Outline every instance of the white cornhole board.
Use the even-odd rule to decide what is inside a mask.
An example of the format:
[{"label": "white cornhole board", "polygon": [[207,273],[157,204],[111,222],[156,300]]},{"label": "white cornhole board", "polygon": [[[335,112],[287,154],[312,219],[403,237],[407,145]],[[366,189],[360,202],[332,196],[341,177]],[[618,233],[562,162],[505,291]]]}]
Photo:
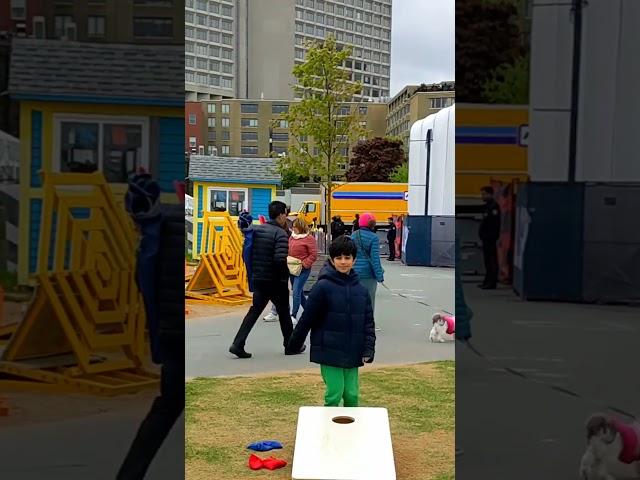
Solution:
[{"label": "white cornhole board", "polygon": [[[292,479],[297,480],[396,480],[396,475],[387,409],[363,407],[351,408],[329,407],[300,407],[299,412],[292,471]],[[354,419],[354,423],[340,424],[333,421],[334,417],[350,417]]]}]

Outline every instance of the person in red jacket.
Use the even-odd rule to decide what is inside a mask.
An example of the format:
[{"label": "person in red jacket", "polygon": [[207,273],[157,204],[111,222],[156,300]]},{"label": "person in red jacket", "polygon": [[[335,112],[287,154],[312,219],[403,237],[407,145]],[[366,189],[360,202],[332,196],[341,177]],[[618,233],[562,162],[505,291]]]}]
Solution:
[{"label": "person in red jacket", "polygon": [[305,307],[306,303],[306,298],[304,294],[304,286],[310,275],[311,268],[316,260],[318,255],[316,240],[309,232],[309,228],[305,220],[301,218],[296,218],[293,223],[293,232],[289,240],[289,256],[300,260],[302,264],[302,268],[301,273],[297,276],[291,275],[291,280],[293,293],[292,318],[294,325],[297,323],[297,315],[300,306]]}]

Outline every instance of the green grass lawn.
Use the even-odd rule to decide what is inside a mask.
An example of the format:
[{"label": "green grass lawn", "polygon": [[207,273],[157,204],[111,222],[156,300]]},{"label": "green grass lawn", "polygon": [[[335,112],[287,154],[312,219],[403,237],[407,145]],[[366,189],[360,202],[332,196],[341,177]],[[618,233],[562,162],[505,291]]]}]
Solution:
[{"label": "green grass lawn", "polygon": [[[257,478],[290,479],[298,409],[302,406],[323,405],[324,386],[319,373],[307,372],[273,376],[195,379],[186,384],[186,471],[188,480],[239,480]],[[455,362],[436,362],[425,364],[375,369],[361,368],[361,406],[385,406],[389,411],[398,480],[448,480],[454,478]],[[273,454],[288,461],[290,465],[278,471],[251,471],[247,465],[250,451],[245,448],[252,441],[274,439],[283,443],[284,450],[257,454],[263,457]]]}]

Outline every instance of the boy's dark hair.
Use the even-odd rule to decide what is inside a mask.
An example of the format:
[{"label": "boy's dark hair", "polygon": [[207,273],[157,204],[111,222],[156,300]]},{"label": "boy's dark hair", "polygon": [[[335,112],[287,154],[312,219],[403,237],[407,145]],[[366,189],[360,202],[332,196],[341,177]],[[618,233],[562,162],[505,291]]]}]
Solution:
[{"label": "boy's dark hair", "polygon": [[331,243],[329,247],[329,255],[332,259],[342,255],[348,256],[351,255],[355,260],[357,253],[357,248],[355,242],[349,237],[345,235],[341,235],[334,239]]},{"label": "boy's dark hair", "polygon": [[492,195],[494,194],[494,190],[492,186],[485,186],[481,188],[481,192],[487,193],[488,195]]},{"label": "boy's dark hair", "polygon": [[268,212],[270,220],[274,220],[281,214],[286,214],[287,209],[286,204],[280,201],[272,201],[268,206]]}]

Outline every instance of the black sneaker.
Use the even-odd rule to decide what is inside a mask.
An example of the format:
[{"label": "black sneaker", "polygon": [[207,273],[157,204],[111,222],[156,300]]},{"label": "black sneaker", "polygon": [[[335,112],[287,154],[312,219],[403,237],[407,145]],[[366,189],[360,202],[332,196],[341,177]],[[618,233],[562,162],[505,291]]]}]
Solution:
[{"label": "black sneaker", "polygon": [[306,345],[303,345],[300,350],[296,352],[285,350],[285,355],[295,355],[302,354],[306,349]]},{"label": "black sneaker", "polygon": [[240,348],[232,344],[228,351],[239,358],[244,359],[251,358],[252,354],[247,352],[242,348]]}]

